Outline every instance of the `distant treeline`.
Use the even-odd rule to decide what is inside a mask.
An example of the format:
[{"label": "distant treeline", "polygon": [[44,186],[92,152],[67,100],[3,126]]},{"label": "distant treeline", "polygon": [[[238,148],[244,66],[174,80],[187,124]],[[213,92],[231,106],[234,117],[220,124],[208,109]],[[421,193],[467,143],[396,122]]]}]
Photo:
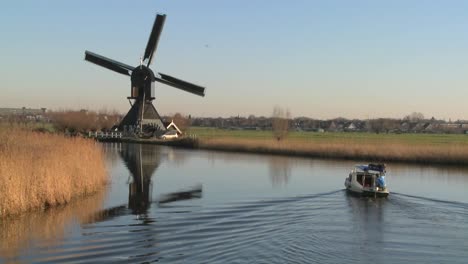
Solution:
[{"label": "distant treeline", "polygon": [[81,110],[62,110],[42,112],[20,111],[15,112],[11,111],[8,114],[0,115],[0,120],[2,123],[19,124],[27,124],[34,125],[35,123],[40,124],[49,124],[46,126],[37,126],[36,130],[43,130],[61,132],[73,134],[81,133],[85,133],[89,131],[96,131],[109,130],[120,122],[122,115],[114,110],[106,110],[92,111],[83,109]]},{"label": "distant treeline", "polygon": [[[6,109],[10,111],[0,111],[0,122],[14,124],[33,124],[37,123],[44,124],[48,124],[48,126],[37,126],[37,130],[44,130],[60,132],[68,134],[86,134],[90,131],[111,131],[117,127],[125,115],[115,110],[103,110],[95,111],[83,109],[79,110],[75,110],[35,111],[32,111],[36,109],[29,109],[23,108],[27,110],[19,109]],[[184,115],[180,113],[170,114],[171,115],[162,116],[163,122],[168,124],[173,121],[177,125],[180,130],[184,131],[190,127],[191,123],[189,116]]]},{"label": "distant treeline", "polygon": [[[278,126],[282,127],[281,131],[289,130],[290,131],[343,132],[401,133],[468,133],[468,120],[447,121],[434,118],[425,118],[423,114],[416,112],[410,114],[400,119],[391,118],[357,119],[338,118],[330,119],[316,119],[308,117],[298,117],[292,118],[289,112],[279,113],[275,110],[271,117],[251,115],[247,116],[219,117],[195,117],[178,113],[162,116],[163,121],[169,124],[172,120],[183,131],[191,126],[200,127],[212,127],[226,129],[261,130],[278,130]],[[83,110],[62,110],[58,111],[49,111],[43,114],[39,111],[33,115],[26,111],[18,111],[19,114],[11,115],[0,115],[0,121],[19,122],[27,122],[38,121],[51,123],[57,131],[72,133],[86,133],[90,131],[108,131],[116,127],[125,115],[114,110],[101,110],[97,111]],[[284,117],[276,116],[284,113]]]},{"label": "distant treeline", "polygon": [[85,133],[89,131],[101,131],[110,130],[120,122],[122,115],[116,111],[101,110],[97,112],[93,111],[83,110],[78,111],[68,110],[61,111],[52,111],[47,113],[47,117],[49,118],[50,122],[54,124],[55,128],[59,131],[63,132],[76,133]]},{"label": "distant treeline", "polygon": [[[290,118],[288,124],[288,129],[293,131],[338,132],[361,132],[384,133],[468,133],[468,121],[458,120],[453,122],[435,119],[434,117],[427,119],[420,113],[413,113],[401,119],[381,118],[361,120],[357,119],[338,118],[325,120],[315,119],[307,117],[302,117]],[[197,127],[212,127],[225,129],[262,130],[273,130],[275,121],[275,117],[268,117],[251,115],[247,117],[240,116],[224,118],[196,117],[190,119],[191,125]]]}]

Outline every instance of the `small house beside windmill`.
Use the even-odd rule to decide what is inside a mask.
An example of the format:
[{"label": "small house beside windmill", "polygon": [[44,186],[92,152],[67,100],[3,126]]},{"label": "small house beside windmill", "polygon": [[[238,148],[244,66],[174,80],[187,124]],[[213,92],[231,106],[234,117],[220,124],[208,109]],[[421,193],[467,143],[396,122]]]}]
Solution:
[{"label": "small house beside windmill", "polygon": [[174,122],[173,120],[169,123],[165,123],[166,127],[166,132],[159,138],[166,139],[172,139],[180,137],[183,133],[177,126]]}]

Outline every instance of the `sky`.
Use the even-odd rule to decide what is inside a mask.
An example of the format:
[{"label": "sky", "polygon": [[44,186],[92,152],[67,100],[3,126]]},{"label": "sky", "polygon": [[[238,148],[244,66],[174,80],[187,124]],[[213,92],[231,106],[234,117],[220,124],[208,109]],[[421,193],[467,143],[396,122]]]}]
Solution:
[{"label": "sky", "polygon": [[206,87],[206,97],[200,97],[156,82],[156,107],[161,114],[183,113],[201,117],[258,116],[271,116],[275,105],[289,110],[294,117],[304,116],[325,119],[340,117],[365,119],[382,117],[401,118],[413,112],[421,112],[427,117],[450,120],[468,119],[468,1],[376,1],[344,0],[302,1],[248,0],[230,1],[208,0],[186,1],[179,0],[127,1],[1,1],[0,11],[0,107],[45,107],[52,110],[70,109],[115,110],[124,113],[129,110],[130,81],[128,77],[84,61],[84,51],[88,50],[124,63],[137,66],[144,51],[156,13],[168,14],[151,68],[156,72],[161,72]]}]

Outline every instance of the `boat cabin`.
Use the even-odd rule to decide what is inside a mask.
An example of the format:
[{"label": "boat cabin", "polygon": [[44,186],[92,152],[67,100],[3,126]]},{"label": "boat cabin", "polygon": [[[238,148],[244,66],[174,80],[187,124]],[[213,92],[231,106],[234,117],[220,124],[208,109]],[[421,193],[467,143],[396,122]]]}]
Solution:
[{"label": "boat cabin", "polygon": [[371,164],[367,165],[356,165],[345,180],[345,185],[346,189],[353,192],[360,193],[385,196],[388,195],[384,178],[386,172],[384,164]]},{"label": "boat cabin", "polygon": [[[377,176],[384,175],[385,173],[385,165],[381,164],[371,164],[367,165],[357,165],[354,169],[354,171],[353,171],[356,176],[356,181],[364,187],[375,187],[376,185],[376,180]],[[350,173],[349,178],[350,176],[350,180],[353,173]]]},{"label": "boat cabin", "polygon": [[375,175],[371,174],[361,173],[357,173],[356,175],[356,179],[358,183],[362,185],[364,187],[371,187],[375,186]]}]

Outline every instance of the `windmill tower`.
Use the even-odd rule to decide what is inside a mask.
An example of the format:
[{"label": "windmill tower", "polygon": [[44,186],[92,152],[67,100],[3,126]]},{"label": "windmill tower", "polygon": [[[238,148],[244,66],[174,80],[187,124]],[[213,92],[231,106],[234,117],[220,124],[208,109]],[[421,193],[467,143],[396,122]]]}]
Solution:
[{"label": "windmill tower", "polygon": [[167,131],[160,116],[152,102],[155,98],[155,82],[162,83],[200,96],[204,96],[205,88],[162,73],[155,74],[149,67],[152,62],[164,24],[166,16],[165,14],[157,14],[144,54],[139,65],[135,67],[113,60],[89,51],[85,51],[85,60],[119,73],[130,76],[131,82],[131,87],[130,96],[127,97],[131,104],[131,108],[123,119],[119,125],[119,130],[131,130],[139,133],[150,132],[153,134],[159,134]]}]

